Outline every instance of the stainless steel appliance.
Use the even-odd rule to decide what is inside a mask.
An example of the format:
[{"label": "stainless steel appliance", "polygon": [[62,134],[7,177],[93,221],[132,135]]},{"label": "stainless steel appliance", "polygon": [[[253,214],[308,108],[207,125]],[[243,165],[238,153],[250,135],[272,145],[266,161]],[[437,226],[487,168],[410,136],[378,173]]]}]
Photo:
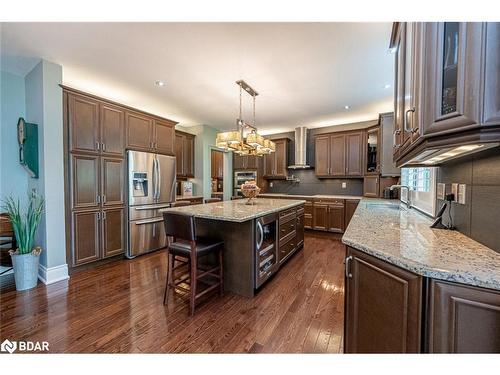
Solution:
[{"label": "stainless steel appliance", "polygon": [[163,219],[157,210],[170,207],[170,203],[175,201],[176,173],[176,161],[175,157],[151,153],[128,150],[127,154],[128,172],[128,223],[129,227],[128,236],[127,257],[131,258],[166,246],[166,237],[164,232]]},{"label": "stainless steel appliance", "polygon": [[258,288],[273,274],[277,271],[278,267],[278,218],[277,214],[271,214],[262,217],[255,220],[255,287]]},{"label": "stainless steel appliance", "polygon": [[241,185],[242,185],[247,181],[257,181],[257,171],[248,170],[246,171],[238,171],[234,172],[234,185],[233,183],[234,196],[243,196],[241,192]]}]

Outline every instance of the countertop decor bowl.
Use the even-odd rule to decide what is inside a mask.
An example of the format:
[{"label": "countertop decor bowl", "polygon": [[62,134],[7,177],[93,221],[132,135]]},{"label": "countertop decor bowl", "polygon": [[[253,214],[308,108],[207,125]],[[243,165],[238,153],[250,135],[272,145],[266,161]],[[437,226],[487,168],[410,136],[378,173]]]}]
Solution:
[{"label": "countertop decor bowl", "polygon": [[260,189],[260,188],[256,186],[253,188],[244,188],[242,185],[241,191],[244,197],[249,199],[247,200],[248,201],[244,204],[251,205],[255,204],[256,203],[251,200],[259,195]]}]

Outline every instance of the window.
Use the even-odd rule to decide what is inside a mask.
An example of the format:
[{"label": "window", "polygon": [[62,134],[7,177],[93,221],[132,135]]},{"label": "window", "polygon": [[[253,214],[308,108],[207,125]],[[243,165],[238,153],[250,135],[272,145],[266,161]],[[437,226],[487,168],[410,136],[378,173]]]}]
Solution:
[{"label": "window", "polygon": [[406,202],[408,198],[406,194],[411,194],[411,202],[414,207],[432,216],[435,216],[436,195],[436,168],[424,167],[420,168],[401,168],[401,184],[409,187],[410,191],[408,193],[404,188],[401,193],[401,201]]}]

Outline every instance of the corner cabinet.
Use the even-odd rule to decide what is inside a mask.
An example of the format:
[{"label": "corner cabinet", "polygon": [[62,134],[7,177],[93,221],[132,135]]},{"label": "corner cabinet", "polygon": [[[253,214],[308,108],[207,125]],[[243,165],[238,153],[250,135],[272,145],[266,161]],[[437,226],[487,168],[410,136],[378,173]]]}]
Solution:
[{"label": "corner cabinet", "polygon": [[345,337],[344,352],[349,353],[420,353],[421,347],[422,277],[394,266],[364,253],[348,247],[346,260],[345,307]]},{"label": "corner cabinet", "polygon": [[363,161],[364,151],[364,131],[358,131],[354,132],[325,134],[317,135],[315,139],[315,173],[318,178],[357,177],[362,177],[364,165]]},{"label": "corner cabinet", "polygon": [[391,47],[395,48],[395,86],[394,107],[395,113],[393,158],[398,166],[418,164],[422,157],[432,154],[432,152],[469,144],[496,142],[500,141],[500,93],[497,86],[500,81],[500,23],[449,22],[433,23],[394,23],[391,39]]},{"label": "corner cabinet", "polygon": [[277,145],[275,152],[268,154],[264,156],[264,179],[284,179],[287,177],[288,147],[288,139],[277,139],[272,141]]},{"label": "corner cabinet", "polygon": [[345,339],[344,352],[351,353],[500,353],[500,291],[482,288],[420,276],[348,246],[345,264]]},{"label": "corner cabinet", "polygon": [[430,294],[428,318],[429,353],[500,353],[500,291],[496,291],[441,281],[433,280],[430,283]]}]

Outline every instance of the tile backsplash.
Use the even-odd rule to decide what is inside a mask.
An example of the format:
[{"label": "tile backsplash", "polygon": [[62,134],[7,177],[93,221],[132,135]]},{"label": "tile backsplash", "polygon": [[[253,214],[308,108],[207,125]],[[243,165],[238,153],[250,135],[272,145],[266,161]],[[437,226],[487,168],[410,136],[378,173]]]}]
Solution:
[{"label": "tile backsplash", "polygon": [[[317,194],[350,195],[363,195],[363,179],[319,179],[316,177],[313,169],[307,169],[303,170],[291,170],[288,172],[289,176],[293,175],[301,181],[297,182],[282,180],[272,180],[272,188],[269,183],[265,191],[268,193],[282,193],[297,194],[312,195]],[[346,188],[342,188],[343,181],[346,185]]]},{"label": "tile backsplash", "polygon": [[[448,193],[451,183],[457,183],[466,184],[466,205],[452,203],[451,215],[453,220],[453,224],[457,230],[500,253],[500,148],[492,149],[450,162],[440,167],[438,173],[438,182],[446,183]],[[448,208],[442,220],[447,224],[449,223]],[[443,202],[438,201],[438,206]]]}]

